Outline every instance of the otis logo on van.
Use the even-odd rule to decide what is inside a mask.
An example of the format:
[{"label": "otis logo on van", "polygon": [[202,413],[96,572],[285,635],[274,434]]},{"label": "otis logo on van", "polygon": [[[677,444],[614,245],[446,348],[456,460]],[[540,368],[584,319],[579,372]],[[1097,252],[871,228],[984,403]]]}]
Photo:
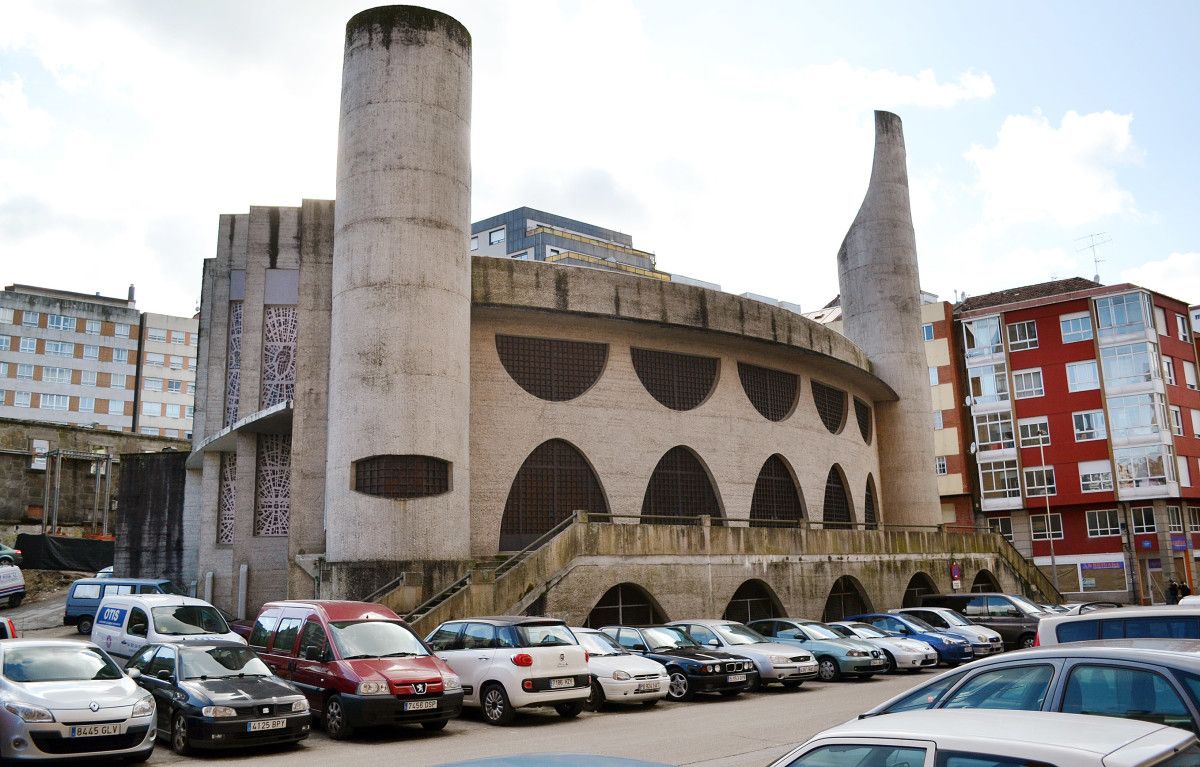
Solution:
[{"label": "otis logo on van", "polygon": [[100,625],[119,627],[123,625],[127,611],[125,609],[114,607],[106,607],[97,614],[95,622]]}]

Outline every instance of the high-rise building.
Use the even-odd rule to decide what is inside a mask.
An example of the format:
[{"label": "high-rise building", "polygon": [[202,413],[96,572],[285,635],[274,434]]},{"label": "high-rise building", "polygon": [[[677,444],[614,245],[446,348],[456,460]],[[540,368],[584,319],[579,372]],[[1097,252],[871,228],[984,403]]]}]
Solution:
[{"label": "high-rise building", "polygon": [[140,320],[139,370],[135,414],[136,431],[147,435],[191,439],[194,403],[198,333],[198,319],[150,313],[143,313]]}]

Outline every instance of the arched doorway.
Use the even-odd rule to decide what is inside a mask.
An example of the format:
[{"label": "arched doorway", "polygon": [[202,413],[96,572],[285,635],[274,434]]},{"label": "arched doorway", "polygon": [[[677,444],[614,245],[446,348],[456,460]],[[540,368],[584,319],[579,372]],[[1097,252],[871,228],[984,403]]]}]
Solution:
[{"label": "arched doorway", "polygon": [[666,452],[657,464],[648,483],[641,512],[643,523],[683,524],[687,521],[679,518],[709,515],[714,525],[721,524],[721,509],[716,490],[707,470],[697,455],[689,447],[679,445]]},{"label": "arched doorway", "polygon": [[803,499],[798,485],[785,459],[778,453],[769,457],[762,467],[756,481],[753,493],[750,514],[750,527],[757,527],[800,522],[804,517]]},{"label": "arched doorway", "polygon": [[841,620],[849,616],[865,613],[872,611],[871,603],[860,582],[852,576],[841,576],[834,583],[827,598],[823,614],[822,620],[827,622]]},{"label": "arched doorway", "polygon": [[840,467],[836,464],[831,467],[826,480],[822,515],[824,529],[852,529],[854,525],[854,517],[853,508],[843,473]]},{"label": "arched doorway", "polygon": [[608,512],[608,506],[598,479],[583,454],[571,444],[561,439],[551,439],[538,446],[525,460],[513,481],[505,506],[501,525],[499,551],[519,551],[553,528],[578,509],[601,514]]},{"label": "arched doorway", "polygon": [[920,597],[925,594],[938,594],[938,589],[930,576],[923,572],[917,572],[910,579],[904,593],[902,607],[916,607],[921,605]]},{"label": "arched doorway", "polygon": [[641,626],[666,622],[667,618],[652,596],[637,584],[626,582],[612,587],[600,598],[592,609],[584,623],[585,627],[597,628],[612,625]]},{"label": "arched doorway", "polygon": [[973,581],[970,589],[972,593],[989,592],[1002,592],[1003,590],[995,576],[988,569],[981,569],[976,575]]},{"label": "arched doorway", "polygon": [[732,596],[723,614],[723,619],[745,623],[756,620],[779,617],[784,617],[785,613],[773,591],[762,580],[752,579],[743,583]]}]

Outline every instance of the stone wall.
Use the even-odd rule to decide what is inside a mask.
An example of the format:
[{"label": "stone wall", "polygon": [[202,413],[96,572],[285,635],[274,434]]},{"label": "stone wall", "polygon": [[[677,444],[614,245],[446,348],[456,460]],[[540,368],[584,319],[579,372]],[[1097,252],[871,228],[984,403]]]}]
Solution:
[{"label": "stone wall", "polygon": [[117,541],[114,560],[114,575],[121,577],[168,578],[186,590],[193,577],[186,569],[183,509],[186,452],[182,452],[123,454],[116,528]]}]

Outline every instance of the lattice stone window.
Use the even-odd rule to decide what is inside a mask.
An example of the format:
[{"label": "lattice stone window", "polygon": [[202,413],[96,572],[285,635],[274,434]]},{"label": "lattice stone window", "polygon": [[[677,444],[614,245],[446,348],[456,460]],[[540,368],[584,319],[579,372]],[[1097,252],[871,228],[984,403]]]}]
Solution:
[{"label": "lattice stone window", "polygon": [[258,439],[256,474],[256,489],[254,525],[254,536],[286,536],[289,531],[290,501],[290,481],[291,435],[259,434]]},{"label": "lattice stone window", "polygon": [[578,510],[601,514],[608,513],[608,508],[599,481],[583,455],[572,444],[560,439],[553,439],[539,445],[525,460],[513,481],[505,506],[500,533],[500,551],[515,551],[524,548]]},{"label": "lattice stone window", "polygon": [[355,490],[366,494],[397,499],[408,499],[437,495],[447,492],[450,486],[450,465],[447,461],[434,457],[418,455],[380,455],[354,461]]},{"label": "lattice stone window", "polygon": [[683,520],[675,519],[658,520],[654,517],[695,517],[706,515],[712,516],[712,524],[720,524],[721,513],[715,490],[704,467],[691,450],[683,446],[676,446],[667,452],[657,464],[648,484],[641,511],[643,523],[681,524]]},{"label": "lattice stone window", "polygon": [[804,518],[803,506],[796,483],[783,458],[777,454],[769,457],[764,464],[757,478],[753,493],[750,514],[750,526],[769,526],[773,522],[798,522]]},{"label": "lattice stone window", "polygon": [[834,466],[830,470],[827,476],[824,495],[823,514],[824,528],[829,529],[848,529],[852,527],[853,515],[848,493],[838,467]]},{"label": "lattice stone window", "polygon": [[877,529],[878,525],[877,514],[877,508],[875,489],[873,478],[868,476],[864,499],[864,521],[867,529]]},{"label": "lattice stone window", "polygon": [[267,306],[264,310],[262,374],[260,408],[266,408],[294,398],[296,362],[297,326],[297,306]]},{"label": "lattice stone window", "polygon": [[238,414],[240,395],[240,378],[241,344],[243,321],[243,301],[234,301],[229,304],[228,334],[224,412],[224,426],[228,427],[238,420]]},{"label": "lattice stone window", "polygon": [[654,350],[631,348],[631,357],[636,373],[646,389],[659,403],[672,409],[682,411],[694,409],[706,400],[715,383],[720,360],[713,358]]},{"label": "lattice stone window", "polygon": [[812,380],[811,387],[815,406],[822,421],[828,430],[834,434],[839,434],[844,425],[846,413],[847,397],[846,393],[840,390]]},{"label": "lattice stone window", "polygon": [[236,486],[237,453],[221,453],[220,465],[218,509],[218,523],[217,544],[232,544],[234,539]]},{"label": "lattice stone window", "polygon": [[[870,446],[872,439],[872,410],[870,405],[856,397],[854,400],[855,414],[861,434],[866,444]],[[935,411],[940,416],[940,411]]]},{"label": "lattice stone window", "polygon": [[607,360],[608,344],[577,341],[502,335],[496,335],[496,346],[503,367],[520,387],[534,396],[551,401],[564,401],[573,399],[583,394],[599,379]]},{"label": "lattice stone window", "polygon": [[799,377],[795,374],[754,365],[748,363],[738,362],[738,372],[743,389],[751,403],[762,416],[772,421],[782,421],[791,413],[796,401],[799,390]]}]

